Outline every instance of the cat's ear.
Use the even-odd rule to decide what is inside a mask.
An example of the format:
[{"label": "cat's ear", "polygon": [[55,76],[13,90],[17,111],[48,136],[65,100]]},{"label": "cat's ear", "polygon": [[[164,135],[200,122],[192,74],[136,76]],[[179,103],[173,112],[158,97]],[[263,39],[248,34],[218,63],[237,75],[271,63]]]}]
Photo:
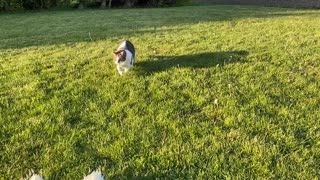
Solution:
[{"label": "cat's ear", "polygon": [[126,51],[124,50],[119,50],[113,53],[115,53],[115,54],[122,57],[126,57]]},{"label": "cat's ear", "polygon": [[114,54],[118,54],[124,51],[125,50],[117,50],[119,51],[114,51]]},{"label": "cat's ear", "polygon": [[117,53],[116,55],[115,51],[112,55],[112,59],[115,61],[117,57]]}]

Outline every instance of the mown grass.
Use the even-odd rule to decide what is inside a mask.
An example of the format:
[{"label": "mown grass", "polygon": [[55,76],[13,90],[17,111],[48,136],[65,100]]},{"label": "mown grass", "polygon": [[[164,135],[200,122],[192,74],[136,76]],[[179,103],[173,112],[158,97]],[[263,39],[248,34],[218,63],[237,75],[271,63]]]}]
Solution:
[{"label": "mown grass", "polygon": [[[18,179],[25,176],[31,168],[48,179],[80,179],[92,170],[101,168],[103,176],[115,179],[149,178],[182,179],[315,179],[320,178],[320,83],[320,10],[300,10],[239,6],[197,6],[172,8],[34,12],[13,14],[0,14],[0,168],[1,179]],[[137,54],[135,67],[124,76],[119,76],[111,59],[111,54],[123,39],[130,39],[136,46]]]}]

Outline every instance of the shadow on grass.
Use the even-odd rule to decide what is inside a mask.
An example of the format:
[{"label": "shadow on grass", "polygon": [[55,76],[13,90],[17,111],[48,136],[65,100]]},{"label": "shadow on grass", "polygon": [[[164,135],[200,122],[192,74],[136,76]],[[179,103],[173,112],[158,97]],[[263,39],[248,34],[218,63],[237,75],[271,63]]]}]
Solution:
[{"label": "shadow on grass", "polygon": [[[271,8],[244,6],[196,6],[192,7],[183,7],[151,9],[129,9],[95,10],[73,11],[53,11],[6,14],[0,14],[0,29],[3,31],[0,35],[0,49],[19,48],[34,46],[52,45],[83,42],[87,42],[136,36],[137,37],[147,33],[159,33],[164,26],[169,28],[162,31],[169,31],[171,27],[176,27],[180,25],[189,25],[207,22],[226,21],[231,21],[239,19],[254,18],[272,18],[286,16],[295,16],[308,15],[315,12],[301,12],[293,10],[288,11],[287,9]],[[126,17],[130,17],[130,22]],[[316,13],[312,15],[319,16]]]},{"label": "shadow on grass", "polygon": [[232,63],[241,63],[245,62],[247,57],[248,53],[247,51],[229,51],[225,52],[212,52],[196,54],[192,55],[172,56],[152,56],[149,60],[142,62],[137,62],[135,65],[137,69],[138,74],[142,75],[143,74],[151,74],[157,72],[165,71],[172,68],[176,67],[181,68],[204,68],[216,66],[218,65],[221,66]]}]

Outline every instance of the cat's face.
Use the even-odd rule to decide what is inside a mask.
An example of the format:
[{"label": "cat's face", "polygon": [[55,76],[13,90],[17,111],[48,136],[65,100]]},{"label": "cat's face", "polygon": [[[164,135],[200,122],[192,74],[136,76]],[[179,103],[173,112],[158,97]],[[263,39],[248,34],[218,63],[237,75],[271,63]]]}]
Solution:
[{"label": "cat's face", "polygon": [[117,51],[113,53],[113,59],[116,64],[118,64],[125,61],[126,59],[126,52],[123,50],[119,50],[121,51]]}]

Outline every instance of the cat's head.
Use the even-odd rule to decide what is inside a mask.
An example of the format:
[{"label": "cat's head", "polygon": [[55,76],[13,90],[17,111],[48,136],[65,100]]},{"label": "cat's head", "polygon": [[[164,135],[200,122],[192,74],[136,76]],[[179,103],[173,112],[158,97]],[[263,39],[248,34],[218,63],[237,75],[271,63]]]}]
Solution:
[{"label": "cat's head", "polygon": [[113,59],[116,64],[118,64],[125,61],[126,59],[126,51],[124,50],[117,50],[119,51],[115,51],[113,54]]}]

